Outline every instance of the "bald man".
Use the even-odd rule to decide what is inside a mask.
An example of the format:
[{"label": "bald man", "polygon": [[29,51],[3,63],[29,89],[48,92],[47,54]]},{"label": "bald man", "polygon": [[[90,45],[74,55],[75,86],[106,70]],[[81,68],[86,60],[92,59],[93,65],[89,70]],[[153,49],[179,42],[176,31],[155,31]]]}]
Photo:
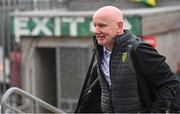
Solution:
[{"label": "bald man", "polygon": [[124,33],[123,28],[124,23],[122,13],[118,8],[111,6],[105,6],[107,7],[103,7],[96,11],[93,16],[93,22],[95,29],[96,39],[97,37],[98,44],[104,46],[108,51],[112,51],[113,45],[114,45],[115,37]]},{"label": "bald man", "polygon": [[[173,98],[175,89],[177,86],[178,82],[169,67],[165,62],[165,57],[161,55],[151,46],[145,43],[138,38],[129,31],[124,29],[124,24],[123,15],[120,9],[113,6],[106,6],[97,10],[94,14],[92,20],[93,20],[95,37],[94,35],[95,53],[97,59],[95,66],[90,65],[88,74],[87,74],[80,97],[77,107],[76,112],[91,112],[98,113],[96,112],[111,113],[126,113],[149,112],[164,112],[168,111],[172,103]],[[92,58],[92,63],[94,62]],[[141,78],[141,81],[138,80]]]}]

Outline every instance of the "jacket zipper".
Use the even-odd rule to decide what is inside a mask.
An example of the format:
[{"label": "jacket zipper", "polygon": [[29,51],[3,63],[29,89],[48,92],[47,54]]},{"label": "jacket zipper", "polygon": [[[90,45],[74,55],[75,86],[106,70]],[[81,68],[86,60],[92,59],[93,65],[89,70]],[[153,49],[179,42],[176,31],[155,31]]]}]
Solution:
[{"label": "jacket zipper", "polygon": [[113,52],[112,54],[111,52],[111,55],[109,63],[109,73],[111,82],[111,86],[110,84],[109,87],[110,101],[111,105],[110,105],[113,113],[114,111],[112,100],[112,86],[111,73],[111,60]]}]

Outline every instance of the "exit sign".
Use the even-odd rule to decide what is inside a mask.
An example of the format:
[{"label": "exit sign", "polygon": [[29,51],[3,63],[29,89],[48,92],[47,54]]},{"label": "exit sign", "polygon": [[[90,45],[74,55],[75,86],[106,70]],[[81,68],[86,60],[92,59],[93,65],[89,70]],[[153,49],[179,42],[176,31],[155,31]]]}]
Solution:
[{"label": "exit sign", "polygon": [[[66,16],[53,16],[45,15],[41,16],[35,15],[37,16],[31,15],[32,16],[22,15],[19,12],[18,16],[14,15],[10,17],[10,27],[10,31],[15,37],[17,42],[17,38],[19,42],[19,36],[64,36],[81,37],[85,37],[92,36],[93,30],[93,26],[92,19],[91,15],[87,16],[70,16],[72,15]],[[140,18],[135,16],[130,16],[132,17],[125,17],[125,28],[130,30],[136,35],[140,35],[141,33],[141,20]]]}]

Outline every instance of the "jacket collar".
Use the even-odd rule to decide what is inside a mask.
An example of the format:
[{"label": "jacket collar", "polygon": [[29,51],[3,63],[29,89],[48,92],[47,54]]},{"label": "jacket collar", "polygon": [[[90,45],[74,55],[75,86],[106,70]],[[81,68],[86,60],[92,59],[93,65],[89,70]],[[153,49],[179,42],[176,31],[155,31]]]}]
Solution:
[{"label": "jacket collar", "polygon": [[118,43],[117,42],[121,44],[122,43],[125,41],[127,41],[128,38],[132,35],[130,31],[128,30],[124,30],[124,34],[118,35],[116,37],[116,41],[114,42]]}]

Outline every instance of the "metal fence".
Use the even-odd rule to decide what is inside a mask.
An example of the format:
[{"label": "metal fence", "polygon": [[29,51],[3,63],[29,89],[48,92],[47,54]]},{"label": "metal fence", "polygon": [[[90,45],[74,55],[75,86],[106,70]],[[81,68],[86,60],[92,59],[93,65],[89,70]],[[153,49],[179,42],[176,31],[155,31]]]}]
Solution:
[{"label": "metal fence", "polygon": [[[2,98],[1,105],[1,113],[5,114],[12,113],[27,113],[26,111],[28,110],[27,108],[25,112],[23,109],[26,108],[23,106],[29,106],[26,104],[21,103],[17,103],[17,98],[15,98],[13,101],[13,97],[14,97],[18,97],[14,95],[19,95],[19,97],[24,98],[26,98],[32,101],[33,103],[33,107],[34,107],[32,111],[31,109],[31,113],[43,113],[41,112],[37,112],[36,108],[38,107],[36,106],[40,106],[44,108],[45,109],[46,109],[52,113],[52,112],[55,113],[62,114],[66,114],[66,113],[59,109],[38,98],[32,95],[21,89],[15,87],[11,87],[13,88],[8,89],[4,94]],[[16,105],[19,104],[20,104],[20,106]]]}]

